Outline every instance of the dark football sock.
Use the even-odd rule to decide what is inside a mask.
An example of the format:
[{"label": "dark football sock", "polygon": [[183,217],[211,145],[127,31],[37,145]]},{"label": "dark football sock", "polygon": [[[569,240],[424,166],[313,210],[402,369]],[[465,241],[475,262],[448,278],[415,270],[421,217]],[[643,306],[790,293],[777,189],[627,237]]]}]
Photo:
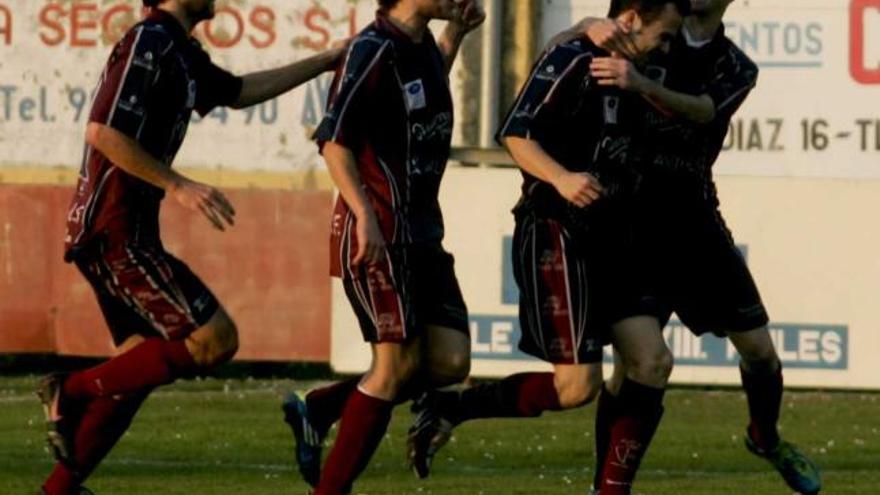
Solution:
[{"label": "dark football sock", "polygon": [[309,420],[314,427],[325,432],[334,423],[340,419],[346,403],[352,393],[357,387],[362,378],[362,374],[333,384],[310,391],[306,396],[305,400],[309,414]]},{"label": "dark football sock", "polygon": [[663,414],[662,400],[665,390],[651,387],[626,379],[623,384],[618,399],[618,415],[612,422],[608,449],[602,468],[602,483],[600,489],[601,495],[629,495],[640,464],[645,455]]},{"label": "dark football sock", "polygon": [[768,370],[759,370],[746,371],[742,364],[740,368],[742,383],[747,396],[750,416],[750,422],[748,430],[752,440],[761,448],[765,450],[771,450],[777,446],[780,440],[777,428],[783,392],[783,377],[781,363],[774,371]]},{"label": "dark football sock", "polygon": [[603,383],[602,391],[597,401],[597,408],[595,422],[595,461],[593,486],[598,489],[601,485],[602,477],[602,471],[609,447],[611,427],[618,413],[618,400]]},{"label": "dark football sock", "polygon": [[509,376],[500,381],[482,384],[457,392],[443,392],[438,395],[438,408],[443,416],[455,424],[468,420],[481,418],[534,417],[541,415],[545,411],[556,411],[561,410],[558,394],[555,387],[553,373],[522,373]]},{"label": "dark football sock", "polygon": [[168,341],[161,338],[149,338],[128,351],[98,366],[72,374],[65,380],[63,390],[64,394],[74,399],[90,399],[128,394],[170,383],[179,378],[194,376],[199,369],[188,350],[184,340],[174,340]]},{"label": "dark football sock", "polygon": [[387,429],[393,407],[393,402],[371,397],[356,389],[351,394],[344,408],[338,434],[333,447],[325,462],[319,483],[313,495],[344,495],[350,491],[354,481],[365,468],[378,447]]}]

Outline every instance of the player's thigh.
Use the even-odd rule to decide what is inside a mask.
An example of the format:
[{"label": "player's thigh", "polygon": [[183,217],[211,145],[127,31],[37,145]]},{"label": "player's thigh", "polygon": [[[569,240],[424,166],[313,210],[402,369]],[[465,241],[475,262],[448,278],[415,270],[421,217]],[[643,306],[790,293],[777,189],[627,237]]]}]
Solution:
[{"label": "player's thigh", "polygon": [[444,386],[459,382],[467,378],[470,371],[471,357],[471,341],[469,335],[458,329],[435,325],[428,325],[423,336],[422,349],[423,362],[422,367],[426,372],[435,386]]},{"label": "player's thigh", "polygon": [[672,355],[662,335],[662,330],[656,317],[650,316],[636,316],[619,321],[612,326],[612,340],[615,347],[620,353],[628,376],[652,386],[660,387],[664,386],[672,368]]},{"label": "player's thigh", "polygon": [[583,364],[554,364],[554,384],[562,406],[566,408],[576,407],[590,402],[599,394],[602,384],[602,369],[601,362]]}]

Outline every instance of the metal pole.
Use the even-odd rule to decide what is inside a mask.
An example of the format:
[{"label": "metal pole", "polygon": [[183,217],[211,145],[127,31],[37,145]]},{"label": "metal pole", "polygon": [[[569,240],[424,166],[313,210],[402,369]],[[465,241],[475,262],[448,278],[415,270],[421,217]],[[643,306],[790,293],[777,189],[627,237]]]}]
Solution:
[{"label": "metal pole", "polygon": [[480,122],[479,145],[483,148],[495,147],[494,138],[498,123],[498,109],[501,56],[501,44],[503,17],[502,0],[484,0],[484,6],[487,16],[483,29],[481,71],[480,104]]}]

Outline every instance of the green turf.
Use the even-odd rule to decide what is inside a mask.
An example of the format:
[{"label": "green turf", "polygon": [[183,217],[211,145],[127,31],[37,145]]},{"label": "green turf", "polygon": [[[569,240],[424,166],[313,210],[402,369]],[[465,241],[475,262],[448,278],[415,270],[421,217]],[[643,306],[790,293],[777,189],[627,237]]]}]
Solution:
[{"label": "green turf", "polygon": [[[87,485],[99,495],[182,494],[305,494],[306,488],[293,468],[291,436],[282,420],[279,405],[285,391],[305,384],[288,381],[207,381],[170,386],[150,398],[130,431]],[[402,467],[405,432],[411,417],[405,408],[397,409],[394,422],[374,461],[356,486],[357,494],[499,494],[585,494],[592,473],[592,406],[577,411],[544,415],[539,419],[482,421],[462,425],[452,443],[439,454],[432,479],[420,482]],[[667,396],[667,414],[638,479],[635,493],[663,495],[710,494],[786,494],[790,493],[762,461],[753,457],[741,446],[747,407],[742,393],[725,391],[672,390]],[[880,395],[852,393],[791,393],[786,394],[782,421],[783,435],[799,444],[823,468],[827,495],[880,493]],[[52,465],[43,447],[43,424],[41,411],[31,392],[34,379],[0,379],[0,495],[32,494]]]}]

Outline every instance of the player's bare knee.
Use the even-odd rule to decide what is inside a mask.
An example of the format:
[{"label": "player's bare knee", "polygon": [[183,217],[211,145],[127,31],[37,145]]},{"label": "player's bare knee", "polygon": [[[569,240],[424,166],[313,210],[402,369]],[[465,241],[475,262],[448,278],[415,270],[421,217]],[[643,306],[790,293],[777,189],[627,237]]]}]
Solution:
[{"label": "player's bare knee", "polygon": [[470,356],[465,354],[453,353],[445,357],[442,363],[432,363],[430,372],[432,379],[432,385],[436,387],[442,387],[452,385],[463,381],[469,376],[471,363]]},{"label": "player's bare knee", "polygon": [[211,323],[210,330],[191,339],[190,349],[194,360],[201,368],[212,368],[231,360],[236,353],[239,347],[238,331],[233,321],[224,315]]},{"label": "player's bare knee", "polygon": [[564,379],[560,380],[558,376],[554,382],[561,407],[567,409],[579,407],[591,402],[597,397],[600,392],[602,384],[601,380],[590,377],[573,379]]},{"label": "player's bare knee", "polygon": [[627,365],[627,376],[639,382],[655,386],[665,386],[672,371],[674,363],[674,359],[672,353],[664,347],[663,349],[656,352],[650,353],[630,359]]},{"label": "player's bare knee", "polygon": [[749,355],[741,355],[741,365],[747,372],[757,374],[772,374],[777,372],[781,368],[781,363],[774,349],[771,348],[768,352],[748,354]]}]

